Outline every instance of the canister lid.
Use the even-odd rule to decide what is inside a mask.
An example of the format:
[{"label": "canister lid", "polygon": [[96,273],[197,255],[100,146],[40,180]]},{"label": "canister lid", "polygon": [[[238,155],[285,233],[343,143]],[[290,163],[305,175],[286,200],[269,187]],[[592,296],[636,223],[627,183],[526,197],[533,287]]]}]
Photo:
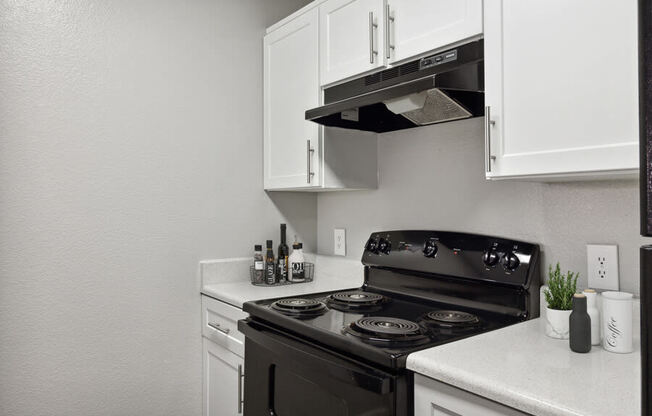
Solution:
[{"label": "canister lid", "polygon": [[626,292],[607,291],[602,293],[602,297],[605,298],[612,300],[623,301],[631,300],[633,298],[633,294]]}]

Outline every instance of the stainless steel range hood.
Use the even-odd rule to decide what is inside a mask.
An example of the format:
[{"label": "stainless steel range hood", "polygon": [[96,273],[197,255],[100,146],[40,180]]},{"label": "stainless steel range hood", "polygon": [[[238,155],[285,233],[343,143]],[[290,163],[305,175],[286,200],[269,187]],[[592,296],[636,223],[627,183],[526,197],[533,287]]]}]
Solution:
[{"label": "stainless steel range hood", "polygon": [[306,111],[305,118],[326,126],[372,131],[380,133],[484,115],[484,96],[483,41],[479,40],[430,56],[328,88],[324,90],[324,106]]}]

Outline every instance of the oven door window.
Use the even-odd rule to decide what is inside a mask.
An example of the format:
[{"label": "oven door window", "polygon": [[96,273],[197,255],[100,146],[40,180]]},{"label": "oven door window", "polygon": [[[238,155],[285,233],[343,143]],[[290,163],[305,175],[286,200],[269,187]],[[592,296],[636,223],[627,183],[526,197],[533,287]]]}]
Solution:
[{"label": "oven door window", "polygon": [[250,333],[256,325],[249,323],[245,347],[245,416],[267,415],[286,416],[322,416],[383,416],[396,414],[395,376],[385,373],[363,364],[347,360],[300,341],[271,331],[258,329],[255,334]]}]

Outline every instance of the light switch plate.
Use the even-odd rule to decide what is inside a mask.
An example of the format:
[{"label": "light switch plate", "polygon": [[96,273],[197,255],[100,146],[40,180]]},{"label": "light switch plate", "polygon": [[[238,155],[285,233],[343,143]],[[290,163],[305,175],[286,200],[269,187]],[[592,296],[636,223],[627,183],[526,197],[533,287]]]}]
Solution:
[{"label": "light switch plate", "polygon": [[334,231],[334,255],[345,256],[346,254],[346,240],[345,229],[340,229],[336,228]]},{"label": "light switch plate", "polygon": [[593,289],[614,290],[619,291],[618,258],[618,252],[617,245],[587,245],[587,258],[588,286]]}]

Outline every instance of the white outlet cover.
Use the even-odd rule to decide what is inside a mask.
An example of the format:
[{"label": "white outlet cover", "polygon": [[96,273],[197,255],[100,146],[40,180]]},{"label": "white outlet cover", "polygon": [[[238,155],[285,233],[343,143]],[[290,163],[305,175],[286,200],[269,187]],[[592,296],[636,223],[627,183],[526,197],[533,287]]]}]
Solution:
[{"label": "white outlet cover", "polygon": [[346,254],[346,240],[345,229],[340,229],[336,228],[334,231],[334,255],[345,256]]},{"label": "white outlet cover", "polygon": [[618,250],[617,245],[587,245],[587,260],[588,286],[593,289],[612,290],[619,291],[619,281]]}]

